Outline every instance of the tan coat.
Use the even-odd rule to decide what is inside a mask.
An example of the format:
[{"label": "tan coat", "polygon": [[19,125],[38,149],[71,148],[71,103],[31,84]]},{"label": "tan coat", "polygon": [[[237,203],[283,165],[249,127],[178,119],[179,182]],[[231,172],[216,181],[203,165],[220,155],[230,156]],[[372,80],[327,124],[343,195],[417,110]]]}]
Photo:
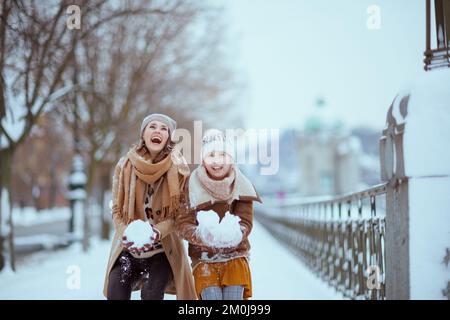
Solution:
[{"label": "tan coat", "polygon": [[[225,201],[213,199],[202,187],[194,171],[191,175],[189,179],[189,210],[183,210],[178,213],[176,217],[176,231],[179,236],[189,242],[189,255],[192,261],[193,270],[202,261],[209,261],[214,262],[225,261],[239,257],[248,257],[250,246],[248,238],[253,226],[253,201],[263,202],[251,182],[238,170],[236,172],[236,190],[231,200]],[[243,238],[241,242],[238,246],[230,248],[215,248],[207,246],[199,237],[196,231],[198,225],[197,218],[197,213],[203,210],[207,211],[210,210],[215,210],[221,221],[227,211],[235,215],[240,217],[240,223],[243,234]]]},{"label": "tan coat", "polygon": [[[174,232],[174,218],[168,218],[160,222],[154,226],[161,231],[161,240],[164,250],[172,269],[173,277],[166,289],[166,293],[171,294],[176,294],[177,299],[186,300],[193,300],[197,298],[196,296],[193,277],[186,253],[181,239]],[[118,218],[120,215],[118,206],[113,203],[112,213],[115,229],[115,233],[113,239],[104,282],[104,295],[107,296],[107,291],[110,271],[123,249],[122,238],[126,225]],[[121,159],[115,168],[114,181],[119,176],[125,161]],[[113,183],[113,199],[116,198],[116,193],[118,192],[117,183]],[[144,200],[142,201],[142,207],[136,208],[143,211]],[[186,206],[180,204],[180,210],[184,210]],[[182,200],[185,201],[184,195]]]},{"label": "tan coat", "polygon": [[[216,262],[227,261],[234,258],[241,257],[248,257],[248,253],[250,249],[250,244],[248,240],[248,236],[252,230],[253,222],[253,202],[254,198],[245,198],[244,196],[243,200],[234,200],[231,204],[224,201],[217,201],[213,203],[204,203],[189,211],[178,215],[176,225],[177,234],[189,242],[189,255],[192,261],[192,269],[195,269],[201,261],[207,261]],[[237,247],[227,248],[215,248],[205,245],[195,232],[198,225],[197,218],[197,212],[203,210],[207,211],[212,210],[216,212],[221,221],[227,211],[242,218],[240,222],[243,233],[243,239]]]}]

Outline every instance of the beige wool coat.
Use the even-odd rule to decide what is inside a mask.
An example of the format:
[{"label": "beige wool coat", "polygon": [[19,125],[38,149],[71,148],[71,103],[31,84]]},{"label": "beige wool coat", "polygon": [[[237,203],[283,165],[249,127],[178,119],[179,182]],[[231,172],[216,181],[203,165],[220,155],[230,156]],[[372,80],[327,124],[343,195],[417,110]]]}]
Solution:
[{"label": "beige wool coat", "polygon": [[[193,300],[197,299],[194,285],[194,281],[186,252],[182,241],[175,232],[174,218],[168,218],[154,225],[161,233],[161,242],[171,267],[173,275],[173,277],[166,288],[165,294],[176,294],[178,300]],[[110,272],[116,261],[123,249],[122,238],[127,225],[124,224],[119,217],[120,215],[119,209],[113,199],[117,199],[118,185],[117,181],[127,159],[123,157],[116,166],[114,174],[113,187],[113,195],[112,214],[115,230],[108,261],[104,284],[104,288],[103,292],[106,298]],[[142,195],[141,207],[135,209],[144,211],[144,195]],[[186,206],[181,204],[179,210],[185,210]],[[186,201],[185,196],[182,196],[182,201]],[[148,193],[146,189],[144,194]],[[140,288],[134,288],[135,291]]]}]

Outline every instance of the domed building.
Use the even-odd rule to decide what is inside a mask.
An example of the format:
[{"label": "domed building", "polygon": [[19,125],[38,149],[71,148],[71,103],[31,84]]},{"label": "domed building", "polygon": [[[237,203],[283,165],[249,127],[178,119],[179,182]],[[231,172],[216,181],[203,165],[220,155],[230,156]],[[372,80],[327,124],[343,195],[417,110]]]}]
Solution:
[{"label": "domed building", "polygon": [[316,104],[312,113],[304,122],[303,130],[299,132],[297,141],[300,172],[300,176],[299,193],[303,196],[309,196],[332,195],[345,193],[358,189],[361,184],[360,163],[359,158],[361,154],[361,144],[358,138],[352,135],[344,129],[343,123],[335,116],[331,112],[327,107],[323,99],[319,99]]}]

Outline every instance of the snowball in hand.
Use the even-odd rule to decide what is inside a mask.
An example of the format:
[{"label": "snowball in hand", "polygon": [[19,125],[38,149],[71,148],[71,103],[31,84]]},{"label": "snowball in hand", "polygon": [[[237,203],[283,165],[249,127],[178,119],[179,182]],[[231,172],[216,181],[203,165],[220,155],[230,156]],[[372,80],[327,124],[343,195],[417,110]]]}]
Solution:
[{"label": "snowball in hand", "polygon": [[[207,211],[199,211],[197,214],[197,220],[199,223],[197,230],[201,239],[211,247],[224,248],[237,246],[242,240],[242,233],[239,222],[240,222],[240,218],[227,212],[221,222],[219,224],[219,216],[212,210]],[[207,233],[213,235],[214,239],[212,242],[207,240]]]},{"label": "snowball in hand", "polygon": [[224,217],[220,223],[220,236],[219,238],[222,243],[224,247],[233,247],[238,245],[242,240],[242,232],[241,227],[239,223],[240,219],[238,216],[230,214],[229,212],[226,212]]},{"label": "snowball in hand", "polygon": [[216,213],[215,211],[211,210],[207,211],[199,211],[197,214],[197,220],[199,224],[197,230],[202,238],[204,240],[207,234],[208,233],[212,233],[218,228],[219,224],[219,217]]},{"label": "snowball in hand", "polygon": [[124,232],[124,236],[126,236],[128,242],[133,242],[132,247],[143,248],[145,244],[152,244],[152,237],[154,236],[154,232],[152,228],[149,223],[141,220],[135,220],[128,225]]}]

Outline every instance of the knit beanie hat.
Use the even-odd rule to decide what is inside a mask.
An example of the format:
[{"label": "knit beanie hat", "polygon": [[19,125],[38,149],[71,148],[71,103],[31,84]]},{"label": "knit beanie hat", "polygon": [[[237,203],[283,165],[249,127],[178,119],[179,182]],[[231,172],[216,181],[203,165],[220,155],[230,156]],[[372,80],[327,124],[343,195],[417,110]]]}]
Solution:
[{"label": "knit beanie hat", "polygon": [[217,129],[211,129],[206,131],[204,135],[202,140],[201,157],[202,161],[206,156],[206,155],[213,151],[225,152],[233,158],[233,162],[235,159],[235,155],[234,148],[231,142],[223,133],[223,132]]},{"label": "knit beanie hat", "polygon": [[171,118],[170,117],[163,114],[153,113],[155,114],[151,114],[144,118],[141,125],[140,132],[140,138],[144,137],[143,136],[144,131],[147,125],[152,121],[158,121],[164,123],[168,128],[170,132],[170,134],[173,134],[177,126],[177,125],[176,121]]}]

